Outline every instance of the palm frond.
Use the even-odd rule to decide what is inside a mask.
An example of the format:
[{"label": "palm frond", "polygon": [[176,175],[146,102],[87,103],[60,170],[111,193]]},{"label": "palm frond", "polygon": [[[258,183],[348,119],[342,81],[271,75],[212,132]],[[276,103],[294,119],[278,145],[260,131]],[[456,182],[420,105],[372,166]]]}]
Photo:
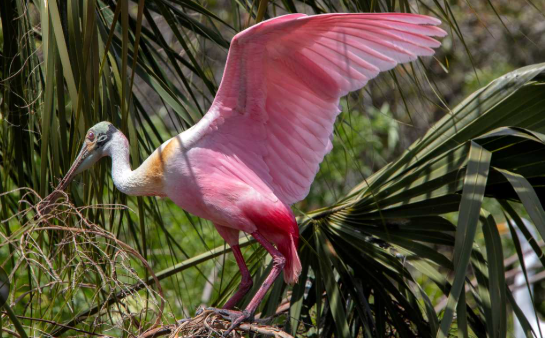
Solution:
[{"label": "palm frond", "polygon": [[[474,334],[481,336],[494,331],[505,337],[506,329],[507,299],[513,299],[505,283],[502,249],[495,219],[482,205],[483,198],[521,202],[539,231],[543,225],[543,163],[545,119],[543,102],[545,91],[543,79],[545,63],[523,68],[503,76],[475,93],[454,108],[423,137],[412,145],[401,158],[365,180],[337,205],[310,213],[301,223],[301,232],[309,247],[302,247],[302,256],[310,256],[312,270],[302,279],[313,284],[328,282],[315,276],[333,275],[342,295],[342,310],[335,310],[331,292],[327,292],[331,312],[342,311],[346,318],[353,318],[351,332],[397,332],[402,336],[448,336],[454,316],[458,314],[458,329],[463,330],[459,319],[466,318]],[[436,314],[429,299],[416,285],[418,275],[428,276],[449,299],[444,314]],[[292,295],[296,311],[290,312],[292,333],[300,326],[292,324],[304,319],[299,303],[304,289]],[[387,328],[377,325],[373,329],[360,313],[365,308],[370,308],[374,318],[385,320]],[[485,236],[486,255],[476,246],[475,237],[479,223]],[[468,282],[473,274],[479,279],[478,292],[464,295]],[[301,303],[309,309],[315,306],[316,298],[307,296]],[[328,336],[328,316],[320,328]],[[450,213],[457,213],[457,222],[452,222],[446,216]],[[346,324],[331,316],[338,328]],[[323,270],[325,266],[334,268],[334,272]],[[470,294],[473,302],[479,306],[469,306]],[[454,278],[444,278],[445,273]],[[324,253],[325,246],[330,254]]]}]

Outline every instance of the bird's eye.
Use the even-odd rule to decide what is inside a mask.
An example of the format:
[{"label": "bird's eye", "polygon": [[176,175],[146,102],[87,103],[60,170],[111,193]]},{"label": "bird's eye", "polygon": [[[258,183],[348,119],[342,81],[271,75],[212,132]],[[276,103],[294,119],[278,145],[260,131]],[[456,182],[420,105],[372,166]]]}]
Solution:
[{"label": "bird's eye", "polygon": [[93,141],[95,138],[95,134],[91,131],[90,130],[87,136],[87,139],[91,141]]}]

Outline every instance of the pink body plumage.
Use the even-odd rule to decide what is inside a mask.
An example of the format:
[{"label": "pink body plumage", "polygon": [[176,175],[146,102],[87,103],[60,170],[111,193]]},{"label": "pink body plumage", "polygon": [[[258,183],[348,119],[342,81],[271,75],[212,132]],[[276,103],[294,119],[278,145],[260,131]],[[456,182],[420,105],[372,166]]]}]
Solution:
[{"label": "pink body plumage", "polygon": [[429,55],[441,44],[429,36],[445,36],[445,32],[436,26],[440,21],[424,15],[385,13],[381,14],[327,14],[315,16],[292,14],[265,21],[238,34],[233,38],[220,88],[210,110],[194,127],[172,139],[156,151],[165,151],[164,181],[169,182],[163,191],[181,207],[194,214],[213,221],[222,237],[232,246],[238,244],[239,230],[249,233],[259,231],[270,241],[274,243],[287,260],[285,278],[286,282],[295,282],[300,271],[300,264],[296,249],[298,238],[297,226],[289,206],[305,197],[324,157],[332,148],[333,125],[337,115],[340,97],[365,85],[370,79],[400,63],[416,60],[417,56]]}]

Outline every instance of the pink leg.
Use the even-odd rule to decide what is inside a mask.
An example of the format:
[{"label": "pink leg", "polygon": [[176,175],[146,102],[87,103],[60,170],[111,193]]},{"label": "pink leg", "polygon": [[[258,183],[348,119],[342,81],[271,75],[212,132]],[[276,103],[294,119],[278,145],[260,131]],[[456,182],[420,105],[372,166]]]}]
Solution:
[{"label": "pink leg", "polygon": [[248,292],[253,286],[253,282],[250,274],[246,265],[238,244],[231,247],[236,261],[241,273],[242,278],[238,289],[236,293],[224,304],[223,309],[232,309]]},{"label": "pink leg", "polygon": [[266,293],[280,274],[285,264],[286,260],[284,256],[268,241],[257,231],[251,234],[271,255],[273,259],[273,265],[272,270],[263,283],[244,311],[248,314],[248,318],[252,316],[264,297]]},{"label": "pink leg", "polygon": [[241,312],[227,309],[220,309],[208,308],[229,319],[230,319],[232,323],[228,330],[222,336],[227,337],[233,329],[234,329],[242,322],[247,319],[252,318],[257,308],[263,299],[266,293],[280,274],[285,264],[286,260],[284,256],[269,242],[257,231],[251,234],[271,255],[273,258],[273,266],[272,270],[263,283],[244,311]]}]

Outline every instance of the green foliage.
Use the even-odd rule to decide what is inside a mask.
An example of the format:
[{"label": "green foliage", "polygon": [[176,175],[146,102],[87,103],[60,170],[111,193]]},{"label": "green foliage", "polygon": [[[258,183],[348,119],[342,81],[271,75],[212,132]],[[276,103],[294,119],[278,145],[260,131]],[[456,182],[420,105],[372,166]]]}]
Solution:
[{"label": "green foliage", "polygon": [[[338,284],[343,286],[349,318],[355,318],[360,309],[371,308],[377,321],[374,329],[379,330],[377,307],[381,303],[381,314],[390,330],[403,330],[402,336],[423,336],[436,335],[438,319],[428,297],[416,287],[408,265],[430,278],[444,294],[449,295],[446,311],[441,318],[438,336],[447,336],[454,314],[458,312],[458,330],[467,324],[477,337],[492,332],[506,336],[505,319],[510,292],[505,285],[501,244],[494,217],[480,206],[484,196],[501,200],[521,200],[537,228],[542,227],[541,187],[539,183],[543,178],[542,163],[538,154],[544,151],[545,116],[542,104],[544,85],[541,78],[545,65],[535,65],[508,74],[475,93],[455,108],[403,154],[400,159],[388,165],[354,189],[346,198],[333,207],[311,213],[303,224],[302,233],[309,243],[311,238],[320,236],[334,255],[311,255],[314,259],[334,267],[338,275]],[[476,292],[471,294],[474,302],[468,303],[461,293],[468,280],[468,263],[477,278]],[[486,253],[474,245],[477,224],[481,224],[485,238]],[[428,245],[452,246],[455,250],[452,260]],[[457,225],[440,216],[451,212],[459,212]],[[447,271],[454,273],[454,279],[444,278]],[[356,328],[363,324],[353,321]],[[516,158],[526,158],[520,163]]]},{"label": "green foliage", "polygon": [[[128,336],[146,330],[158,315],[165,324],[192,314],[201,302],[219,306],[235,289],[240,278],[227,248],[209,223],[184,213],[167,200],[128,198],[114,189],[106,162],[78,178],[69,189],[71,204],[61,203],[49,220],[37,219],[34,205],[48,193],[72,163],[87,128],[102,120],[110,120],[129,137],[134,167],[165,140],[189,127],[205,113],[216,90],[231,35],[256,21],[260,5],[264,18],[292,11],[315,13],[342,11],[415,11],[410,1],[271,1],[266,12],[262,3],[232,1],[222,4],[175,0],[42,1],[1,0],[0,79],[0,265],[9,273],[13,291],[0,320],[4,327],[34,336],[78,331]],[[543,178],[545,74],[543,64],[521,69],[492,82],[450,110],[444,101],[453,102],[506,71],[519,67],[503,60],[498,66],[484,66],[468,52],[473,34],[459,28],[468,15],[461,9],[464,2],[418,2],[419,12],[440,17],[449,29],[442,55],[396,69],[342,102],[343,111],[336,126],[335,150],[326,158],[309,199],[297,205],[300,215],[302,275],[298,284],[289,288],[279,279],[260,310],[264,316],[272,315],[283,301],[292,306],[275,321],[289,332],[310,336],[444,336],[448,334],[507,337],[506,318],[513,313],[529,328],[506,285],[501,238],[497,230],[498,210],[503,210],[511,222],[533,238],[519,218],[526,213],[513,205],[520,201],[542,237],[545,233],[543,201]],[[271,259],[248,239],[243,239],[244,252],[257,287],[265,276]],[[415,130],[428,129],[431,115],[446,115],[413,144]],[[491,1],[480,9],[489,15],[481,20],[501,19]],[[495,210],[488,208],[491,199],[501,202]],[[447,305],[445,311],[435,309],[443,299]],[[541,250],[534,240],[532,249],[540,256]],[[161,298],[167,302],[164,312],[160,313]],[[211,293],[202,299],[208,281]]]}]

